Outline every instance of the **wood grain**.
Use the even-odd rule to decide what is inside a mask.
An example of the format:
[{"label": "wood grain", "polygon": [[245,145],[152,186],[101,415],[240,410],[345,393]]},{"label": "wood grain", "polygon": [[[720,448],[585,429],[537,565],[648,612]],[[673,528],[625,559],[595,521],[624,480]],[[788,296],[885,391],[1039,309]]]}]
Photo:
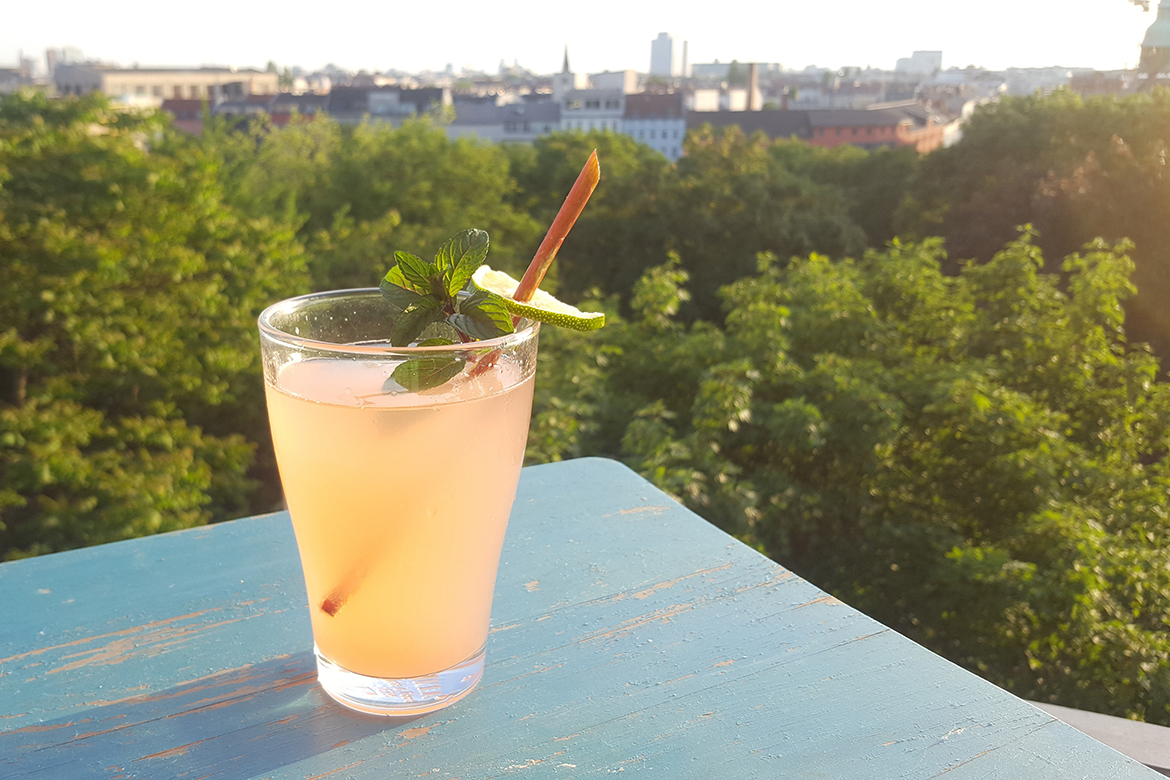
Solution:
[{"label": "wood grain", "polygon": [[707,524],[616,463],[588,459],[525,469],[498,578],[485,681],[471,696],[445,711],[404,723],[353,714],[330,701],[316,686],[305,595],[291,529],[283,514],[0,565],[0,595],[6,607],[0,629],[0,778],[228,778],[232,779],[581,777],[628,773],[687,778],[1156,778],[1160,776],[947,662],[837,601]]}]

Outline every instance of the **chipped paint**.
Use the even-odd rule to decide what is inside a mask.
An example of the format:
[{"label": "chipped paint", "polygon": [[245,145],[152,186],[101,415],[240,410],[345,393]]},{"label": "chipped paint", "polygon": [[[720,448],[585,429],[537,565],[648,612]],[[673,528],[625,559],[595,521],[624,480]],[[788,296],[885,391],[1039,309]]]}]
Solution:
[{"label": "chipped paint", "polygon": [[669,680],[663,681],[658,684],[662,685],[668,685],[676,682],[694,677],[696,675],[693,673],[686,675]]},{"label": "chipped paint", "polygon": [[211,609],[203,610],[152,622],[114,632],[87,637],[56,645],[40,648],[0,659],[0,664],[3,664],[29,657],[66,648],[77,646],[112,637],[126,636],[141,632],[153,630],[180,621],[193,619],[208,613],[222,609],[222,606]]},{"label": "chipped paint", "polygon": [[210,738],[186,744],[148,755],[133,760],[140,761],[185,755],[192,747],[209,741],[215,737]]},{"label": "chipped paint", "polygon": [[508,631],[521,626],[523,623],[513,623],[505,625],[493,627],[489,630],[488,634],[494,634],[500,632]]},{"label": "chipped paint", "polygon": [[257,616],[253,615],[213,623],[182,627],[165,626],[138,636],[116,639],[100,647],[87,649],[81,652],[63,656],[61,660],[77,658],[77,660],[50,670],[46,674],[54,674],[78,669],[90,665],[106,665],[120,663],[138,655],[153,656],[191,640],[196,633],[236,623]]},{"label": "chipped paint", "polygon": [[699,601],[674,605],[654,611],[645,615],[625,621],[616,627],[593,633],[577,639],[575,643],[584,643],[597,639],[611,639],[631,634],[638,629],[656,623],[662,624],[671,622],[675,617],[695,609],[704,599]]},{"label": "chipped paint", "polygon": [[[642,600],[656,593],[658,590],[667,589],[681,582],[694,577],[728,569],[732,566],[730,562],[723,565],[702,570],[666,581],[659,583],[644,590],[631,594],[632,598]],[[622,598],[620,594],[617,598]]]},{"label": "chipped paint", "polygon": [[61,728],[65,728],[84,723],[92,722],[94,718],[87,718],[83,719],[59,724],[28,726],[4,732],[4,735],[8,735],[26,733],[35,733],[52,731]]},{"label": "chipped paint", "polygon": [[657,515],[666,511],[671,507],[664,505],[650,505],[645,506],[619,510],[619,513],[610,513],[602,516],[605,517],[611,517],[617,514],[626,515],[647,513],[653,515]]},{"label": "chipped paint", "polygon": [[432,724],[431,726],[411,728],[398,733],[399,737],[400,736],[407,740],[411,740],[425,735],[431,731],[437,724]]},{"label": "chipped paint", "polygon": [[305,780],[320,780],[325,777],[354,768],[364,763],[360,761],[334,769],[324,773],[305,778]]},{"label": "chipped paint", "polygon": [[[525,470],[500,575],[487,677],[470,699],[454,707],[433,740],[433,717],[404,723],[350,715],[314,686],[313,658],[300,585],[257,570],[297,569],[297,558],[289,524],[246,521],[206,529],[203,543],[185,535],[160,570],[151,551],[176,546],[174,534],[133,542],[146,564],[139,566],[128,544],[78,553],[55,573],[51,556],[26,565],[45,566],[45,576],[0,577],[0,596],[29,592],[29,580],[62,593],[83,592],[85,580],[111,570],[154,586],[129,603],[112,588],[106,603],[87,604],[86,627],[45,608],[42,635],[33,630],[11,638],[3,652],[24,658],[14,664],[43,663],[36,683],[25,685],[15,673],[0,680],[7,724],[31,729],[0,734],[0,765],[3,776],[72,778],[97,770],[105,778],[254,778],[258,780],[336,780],[409,777],[464,778],[570,777],[637,771],[705,777],[791,776],[920,778],[1000,775],[1041,780],[1086,776],[1136,780],[1150,774],[1063,726],[1031,736],[1032,709],[847,607],[793,611],[799,607],[830,603],[821,592],[678,507],[618,465],[586,460]],[[224,622],[262,609],[246,603],[280,589],[260,621]],[[662,518],[627,516],[621,507],[670,506]],[[159,622],[147,620],[208,607],[223,609]],[[42,672],[81,661],[88,665],[61,677]],[[15,561],[0,573],[34,571]],[[138,653],[137,662],[117,665],[129,653]],[[137,639],[132,651],[114,643]],[[122,632],[78,638],[127,626]]]}]

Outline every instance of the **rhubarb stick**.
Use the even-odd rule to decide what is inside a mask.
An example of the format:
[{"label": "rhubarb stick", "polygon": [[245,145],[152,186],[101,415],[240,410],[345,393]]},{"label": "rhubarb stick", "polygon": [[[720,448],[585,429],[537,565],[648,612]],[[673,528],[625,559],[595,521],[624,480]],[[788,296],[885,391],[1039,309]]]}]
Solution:
[{"label": "rhubarb stick", "polygon": [[537,251],[524,276],[512,297],[518,301],[525,302],[531,299],[555,258],[560,246],[580,215],[600,179],[600,169],[596,150],[594,150],[577,178]]},{"label": "rhubarb stick", "polygon": [[[579,217],[600,179],[600,168],[596,148],[591,154],[572,187],[513,296],[516,301],[529,301],[539,286],[565,238]],[[328,615],[335,616],[361,584],[369,567],[364,561],[360,566],[349,572],[321,603],[320,608]],[[469,372],[469,376],[475,376],[491,368],[502,353],[497,349],[482,357],[475,367]],[[514,323],[520,317],[513,317]]]}]

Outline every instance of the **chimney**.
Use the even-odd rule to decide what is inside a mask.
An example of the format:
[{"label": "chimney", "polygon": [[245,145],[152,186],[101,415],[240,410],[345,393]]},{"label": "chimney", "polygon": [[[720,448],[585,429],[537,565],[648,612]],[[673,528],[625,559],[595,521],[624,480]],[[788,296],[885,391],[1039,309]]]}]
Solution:
[{"label": "chimney", "polygon": [[759,64],[754,62],[749,65],[748,83],[747,108],[748,111],[758,111],[762,109],[762,99],[759,86]]},{"label": "chimney", "polygon": [[681,75],[682,78],[689,78],[691,74],[690,69],[688,49],[689,41],[683,41],[682,52]]}]

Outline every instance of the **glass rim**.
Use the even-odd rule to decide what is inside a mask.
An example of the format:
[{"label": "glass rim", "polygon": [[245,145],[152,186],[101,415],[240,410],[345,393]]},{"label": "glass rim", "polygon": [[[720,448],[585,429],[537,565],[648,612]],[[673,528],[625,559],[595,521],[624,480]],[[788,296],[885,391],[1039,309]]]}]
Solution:
[{"label": "glass rim", "polygon": [[275,316],[311,302],[331,299],[381,297],[380,289],[371,287],[316,292],[285,299],[266,307],[259,316],[257,321],[261,336],[289,347],[293,348],[352,355],[389,356],[405,354],[436,353],[491,349],[515,346],[536,336],[540,323],[522,318],[515,332],[491,339],[446,345],[397,347],[386,344],[345,344],[308,338],[287,332],[275,326],[272,321]]}]

